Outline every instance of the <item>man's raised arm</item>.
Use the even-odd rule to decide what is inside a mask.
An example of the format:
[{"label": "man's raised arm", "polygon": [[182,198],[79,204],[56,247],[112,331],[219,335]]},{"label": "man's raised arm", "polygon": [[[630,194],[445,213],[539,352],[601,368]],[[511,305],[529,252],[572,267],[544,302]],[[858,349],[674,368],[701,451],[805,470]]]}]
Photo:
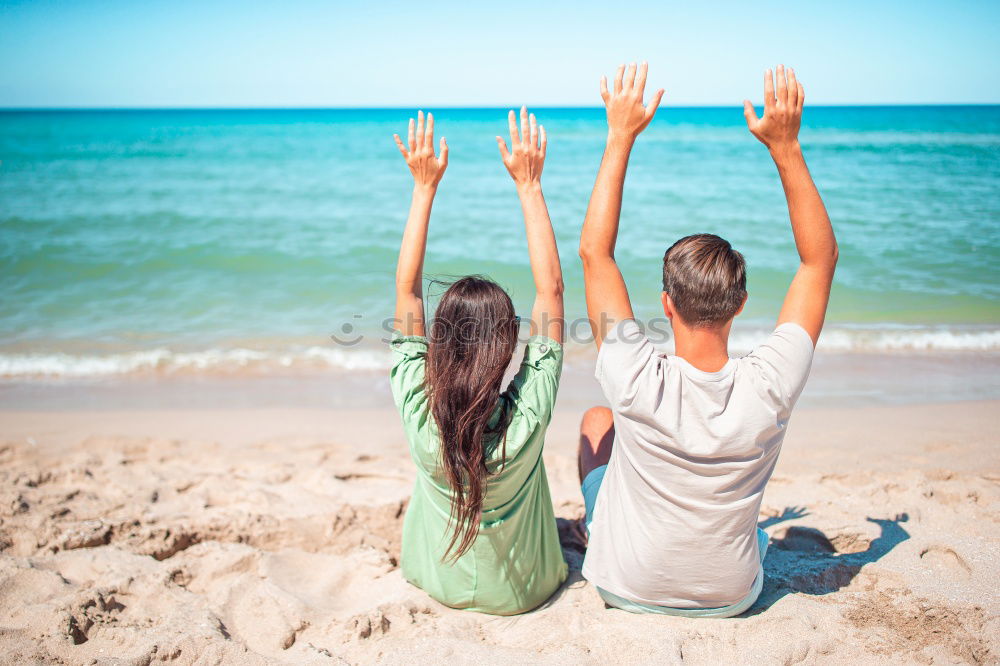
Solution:
[{"label": "man's raised arm", "polygon": [[606,77],[601,78],[601,94],[606,106],[609,129],[606,147],[586,214],[581,236],[579,251],[583,264],[588,315],[598,348],[613,326],[619,321],[633,317],[626,286],[614,258],[614,252],[618,229],[624,180],[631,150],[637,137],[653,118],[664,92],[660,88],[647,107],[642,104],[647,74],[647,63],[637,67],[634,63],[626,69],[623,64],[617,69],[613,91],[609,92]]},{"label": "man's raised arm", "polygon": [[798,139],[805,92],[790,68],[787,75],[781,64],[777,68],[776,86],[769,69],[765,74],[763,118],[758,118],[750,102],[744,101],[744,114],[751,133],[767,146],[776,165],[785,192],[795,243],[800,259],[800,265],[788,291],[777,323],[794,322],[802,326],[816,344],[823,326],[838,253],[838,247],[827,211],[807,168]]}]

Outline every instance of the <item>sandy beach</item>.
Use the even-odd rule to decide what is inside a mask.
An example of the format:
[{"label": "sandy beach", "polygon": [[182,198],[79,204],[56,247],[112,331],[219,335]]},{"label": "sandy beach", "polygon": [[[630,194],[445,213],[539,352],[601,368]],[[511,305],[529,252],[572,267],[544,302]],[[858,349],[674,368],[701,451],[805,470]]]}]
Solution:
[{"label": "sandy beach", "polygon": [[793,418],[780,462],[766,493],[760,521],[771,537],[763,595],[747,615],[725,621],[636,616],[606,607],[580,573],[583,551],[567,527],[583,514],[575,468],[577,409],[559,410],[548,435],[545,459],[571,577],[543,607],[519,617],[495,617],[448,609],[404,581],[399,570],[400,527],[414,473],[396,415],[387,410],[267,409],[7,411],[0,416],[0,652],[5,663],[129,664],[170,663],[639,663],[999,663],[1000,605],[994,574],[1000,562],[1000,451],[996,444],[999,402],[985,401],[842,409],[803,408]]},{"label": "sandy beach", "polygon": [[[1000,665],[1000,39],[1000,3],[787,3],[762,9],[745,3],[514,4],[291,2],[0,2],[0,318],[0,666],[512,665]],[[582,415],[610,401],[623,420],[588,557],[578,449]],[[752,607],[726,620],[632,613],[608,606],[582,571],[620,595],[665,604],[733,602],[759,569],[751,533],[755,520],[769,539]],[[491,529],[457,573],[434,570],[433,540],[449,497]],[[496,424],[489,402],[504,362],[513,403],[502,451],[477,440]],[[535,603],[561,580],[560,547],[569,576],[542,605],[518,616],[494,616],[447,607],[404,579],[402,570],[448,601],[511,613]],[[435,441],[445,447],[448,485],[424,483]],[[606,461],[603,430],[593,429],[594,464]],[[416,469],[393,394],[397,395],[421,468]],[[502,453],[501,477],[477,484]],[[548,481],[559,541],[553,533],[543,482]]]}]

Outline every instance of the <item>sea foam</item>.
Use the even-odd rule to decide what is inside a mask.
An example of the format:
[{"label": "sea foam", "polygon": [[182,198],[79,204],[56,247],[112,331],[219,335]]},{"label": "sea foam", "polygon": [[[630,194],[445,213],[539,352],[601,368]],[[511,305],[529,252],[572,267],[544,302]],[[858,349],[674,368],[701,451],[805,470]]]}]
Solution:
[{"label": "sea foam", "polygon": [[[59,352],[0,353],[0,377],[9,380],[95,378],[120,376],[251,375],[293,374],[303,372],[381,372],[388,369],[391,359],[389,348],[372,346],[340,347],[302,346],[267,349],[239,347],[179,351],[163,347],[103,354],[82,354]],[[892,328],[858,328],[830,326],[824,330],[818,348],[819,353],[864,354],[868,353],[913,354],[942,353],[1000,353],[1000,329]],[[767,329],[740,329],[733,332],[729,345],[733,354],[745,354],[767,338]],[[567,345],[568,356],[576,361],[592,356],[593,345],[570,341]],[[672,345],[668,339],[662,347],[669,352]]]},{"label": "sea foam", "polygon": [[223,349],[216,348],[199,351],[174,351],[164,348],[99,355],[81,355],[61,353],[0,354],[0,378],[65,378],[106,377],[122,375],[245,374],[273,374],[288,372],[333,369],[352,371],[376,370],[388,367],[388,353],[371,350],[348,350],[318,347],[307,347],[302,349],[262,350],[241,348]]}]

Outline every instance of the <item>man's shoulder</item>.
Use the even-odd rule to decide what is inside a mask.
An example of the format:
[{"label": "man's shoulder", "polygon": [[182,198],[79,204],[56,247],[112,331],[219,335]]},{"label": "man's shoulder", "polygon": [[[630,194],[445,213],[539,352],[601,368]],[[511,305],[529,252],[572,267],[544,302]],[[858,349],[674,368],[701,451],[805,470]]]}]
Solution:
[{"label": "man's shoulder", "polygon": [[776,327],[772,333],[741,360],[751,364],[762,361],[772,365],[799,364],[811,362],[814,351],[814,345],[812,339],[802,326],[794,322],[784,322]]},{"label": "man's shoulder", "polygon": [[596,372],[599,380],[602,375],[629,375],[648,364],[658,362],[661,357],[641,326],[633,318],[619,322],[614,326],[602,343],[598,352]]},{"label": "man's shoulder", "polygon": [[804,387],[810,371],[814,354],[814,347],[812,339],[802,326],[794,322],[786,322],[779,325],[768,338],[747,355],[740,360],[754,378],[758,386],[758,391],[767,401],[777,405],[784,411],[790,410]]}]

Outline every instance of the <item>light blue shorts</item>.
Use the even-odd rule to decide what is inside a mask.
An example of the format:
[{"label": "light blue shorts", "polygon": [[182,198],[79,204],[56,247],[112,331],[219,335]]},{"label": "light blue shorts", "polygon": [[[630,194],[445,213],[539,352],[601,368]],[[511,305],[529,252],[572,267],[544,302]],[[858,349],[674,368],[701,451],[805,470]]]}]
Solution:
[{"label": "light blue shorts", "polygon": [[[696,618],[726,618],[742,614],[750,608],[760,595],[763,584],[763,563],[769,542],[769,537],[764,531],[758,528],[757,533],[760,562],[760,567],[750,591],[744,599],[732,605],[716,608],[683,609],[644,604],[628,600],[596,586],[601,598],[610,606],[634,613],[647,613]],[[588,533],[592,519],[597,496],[607,469],[607,464],[593,469],[583,481],[581,488],[584,497],[586,514],[585,521]]]}]

